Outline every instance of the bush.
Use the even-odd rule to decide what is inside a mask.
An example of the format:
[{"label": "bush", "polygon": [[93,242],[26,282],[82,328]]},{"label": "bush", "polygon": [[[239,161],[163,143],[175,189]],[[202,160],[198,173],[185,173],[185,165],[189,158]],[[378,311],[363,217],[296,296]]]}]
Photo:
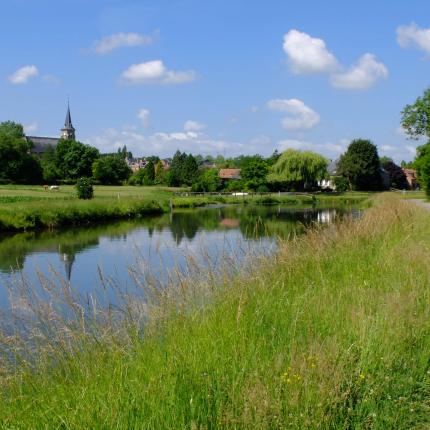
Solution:
[{"label": "bush", "polygon": [[335,191],[340,192],[344,192],[348,190],[349,186],[348,180],[344,177],[340,176],[338,176],[333,179]]},{"label": "bush", "polygon": [[81,177],[76,183],[77,195],[79,199],[92,199],[94,194],[94,191],[91,179],[90,179],[86,177]]}]

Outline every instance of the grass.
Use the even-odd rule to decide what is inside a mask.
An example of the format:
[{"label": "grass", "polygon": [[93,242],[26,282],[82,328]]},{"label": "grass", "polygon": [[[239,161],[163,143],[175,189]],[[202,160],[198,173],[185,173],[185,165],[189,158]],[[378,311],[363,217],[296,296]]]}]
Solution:
[{"label": "grass", "polygon": [[8,185],[0,187],[0,231],[23,231],[46,228],[56,228],[65,226],[86,225],[114,219],[126,219],[139,217],[150,214],[168,212],[171,208],[192,208],[216,203],[235,204],[254,204],[309,205],[314,204],[328,206],[350,205],[359,203],[369,198],[369,193],[346,193],[340,196],[319,195],[314,199],[309,196],[246,196],[242,197],[224,196],[194,197],[177,197],[172,194],[178,189],[163,187],[101,186],[94,186],[95,199],[88,201],[77,200],[73,186],[61,186],[59,190],[46,190],[40,186],[30,186]]},{"label": "grass", "polygon": [[430,289],[430,222],[429,213],[390,194],[378,198],[360,220],[352,220],[281,243],[275,257],[255,262],[234,277],[229,271],[218,282],[210,278],[183,280],[178,287],[153,295],[154,301],[146,305],[131,301],[119,323],[112,309],[104,313],[93,308],[93,318],[82,318],[82,310],[71,297],[69,288],[64,288],[65,300],[77,315],[74,321],[62,321],[52,306],[26,306],[25,317],[38,316],[39,325],[20,344],[18,336],[3,336],[0,345],[8,351],[0,367],[0,427],[14,429],[46,428],[77,429],[386,429],[422,429],[430,427]]}]

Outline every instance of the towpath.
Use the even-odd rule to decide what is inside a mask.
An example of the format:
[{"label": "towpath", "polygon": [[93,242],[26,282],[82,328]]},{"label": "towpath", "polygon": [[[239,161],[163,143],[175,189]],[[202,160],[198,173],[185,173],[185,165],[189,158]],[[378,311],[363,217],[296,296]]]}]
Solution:
[{"label": "towpath", "polygon": [[415,199],[410,199],[410,201],[425,209],[430,210],[430,202],[427,202],[423,200]]}]

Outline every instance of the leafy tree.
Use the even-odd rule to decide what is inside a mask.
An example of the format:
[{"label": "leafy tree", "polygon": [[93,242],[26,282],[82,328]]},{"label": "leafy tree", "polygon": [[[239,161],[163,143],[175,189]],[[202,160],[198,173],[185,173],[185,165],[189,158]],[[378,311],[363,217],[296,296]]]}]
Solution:
[{"label": "leafy tree", "polygon": [[338,166],[338,170],[341,175],[347,178],[351,188],[355,190],[381,190],[383,185],[380,170],[380,162],[376,146],[371,141],[362,139],[357,139],[352,141],[347,150],[340,158]]},{"label": "leafy tree", "polygon": [[425,144],[417,147],[417,155],[414,162],[414,167],[416,168],[417,172],[418,181],[421,187],[425,189],[428,196],[430,197],[430,142]]},{"label": "leafy tree", "polygon": [[0,124],[0,135],[3,136],[9,136],[13,138],[20,138],[24,137],[24,130],[22,125],[18,123],[16,123],[12,121],[6,121],[1,123]]},{"label": "leafy tree", "polygon": [[169,186],[177,186],[186,185],[190,186],[194,182],[197,177],[198,173],[198,166],[196,161],[194,157],[190,154],[182,153],[179,151],[177,151],[174,156],[169,170],[166,176],[167,182]]},{"label": "leafy tree", "polygon": [[401,125],[409,137],[413,139],[417,139],[423,136],[430,138],[430,88],[425,90],[422,97],[418,97],[413,104],[405,106],[401,113]]},{"label": "leafy tree", "polygon": [[42,169],[39,160],[30,154],[31,144],[23,136],[23,130],[21,125],[9,121],[0,123],[0,179],[3,181],[9,181],[19,183],[40,183],[42,179]]},{"label": "leafy tree", "polygon": [[381,160],[381,165],[387,172],[389,176],[390,182],[390,187],[398,189],[408,189],[408,183],[405,175],[401,167],[395,164],[392,160],[387,157],[383,157]]},{"label": "leafy tree", "polygon": [[192,185],[192,190],[195,191],[214,192],[219,191],[222,187],[222,182],[220,178],[219,179],[219,174],[218,169],[215,168],[211,169],[206,169],[202,171],[200,176],[198,180]]},{"label": "leafy tree", "polygon": [[267,183],[268,166],[267,161],[257,154],[256,156],[249,157],[243,162],[241,170],[241,175],[242,179],[245,183],[246,188],[254,191],[263,186]]},{"label": "leafy tree", "polygon": [[198,175],[198,166],[196,161],[193,155],[189,153],[186,157],[183,165],[181,181],[181,186],[182,184],[186,185],[191,186],[192,184],[196,179]]},{"label": "leafy tree", "polygon": [[121,153],[120,155],[111,155],[97,159],[93,164],[93,175],[94,179],[105,185],[111,185],[120,184],[124,181],[128,179],[132,172]]},{"label": "leafy tree", "polygon": [[280,155],[279,159],[272,167],[267,180],[281,188],[298,190],[309,189],[317,185],[317,182],[325,178],[327,173],[328,160],[319,154],[309,151],[301,151],[293,149],[288,149]]},{"label": "leafy tree", "polygon": [[281,154],[279,153],[277,149],[275,149],[275,150],[271,156],[267,159],[267,162],[269,167],[275,164],[276,162],[279,158]]},{"label": "leafy tree", "polygon": [[163,163],[162,163],[160,159],[156,164],[155,167],[155,176],[154,183],[157,184],[161,184],[165,183],[166,179],[166,172],[164,169]]},{"label": "leafy tree", "polygon": [[49,147],[42,156],[41,161],[41,165],[43,173],[43,178],[44,182],[51,183],[56,183],[61,177],[61,173],[57,166],[56,161],[56,152],[53,147]]},{"label": "leafy tree", "polygon": [[77,191],[77,195],[79,199],[92,199],[93,197],[94,192],[92,183],[91,179],[86,177],[83,177],[78,179],[75,186]]},{"label": "leafy tree", "polygon": [[77,141],[60,139],[56,148],[56,165],[61,173],[62,178],[67,179],[76,179],[80,177],[88,177],[92,176],[92,168],[93,164],[100,156],[99,151],[95,148]]},{"label": "leafy tree", "polygon": [[154,162],[150,159],[144,169],[146,173],[146,179],[148,183],[148,185],[152,185],[154,183],[155,177],[155,171]]}]

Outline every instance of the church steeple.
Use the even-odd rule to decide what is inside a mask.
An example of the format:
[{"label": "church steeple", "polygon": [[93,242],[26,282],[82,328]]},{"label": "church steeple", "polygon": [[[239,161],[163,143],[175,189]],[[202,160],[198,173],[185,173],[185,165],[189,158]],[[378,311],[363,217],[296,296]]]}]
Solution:
[{"label": "church steeple", "polygon": [[71,140],[75,140],[75,128],[73,127],[71,118],[69,102],[68,103],[68,104],[66,116],[65,121],[64,128],[61,129],[61,137],[62,139]]}]

